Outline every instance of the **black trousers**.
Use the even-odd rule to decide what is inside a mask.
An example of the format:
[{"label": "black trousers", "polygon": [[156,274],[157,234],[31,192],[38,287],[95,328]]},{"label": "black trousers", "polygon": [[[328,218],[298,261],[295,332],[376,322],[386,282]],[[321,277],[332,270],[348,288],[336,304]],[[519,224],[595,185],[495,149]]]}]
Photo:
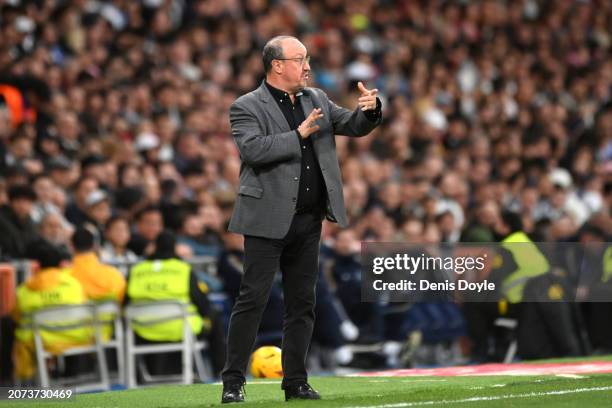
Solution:
[{"label": "black trousers", "polygon": [[282,355],[283,377],[282,388],[307,380],[306,357],[312,335],[314,323],[315,290],[318,274],[318,259],[322,220],[322,216],[315,213],[295,214],[287,235],[281,239],[272,239],[245,235],[245,249],[244,274],[242,278],[239,295],[233,308],[229,326],[226,363],[222,375],[223,382],[244,381],[249,360],[263,312],[266,306],[275,274],[280,269],[282,276],[284,299]]}]

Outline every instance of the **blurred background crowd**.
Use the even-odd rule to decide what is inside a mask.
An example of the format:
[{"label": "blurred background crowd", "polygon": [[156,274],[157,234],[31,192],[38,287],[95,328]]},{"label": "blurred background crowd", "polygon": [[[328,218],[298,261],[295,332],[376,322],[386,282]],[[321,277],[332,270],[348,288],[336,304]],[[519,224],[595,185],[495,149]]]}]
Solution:
[{"label": "blurred background crowd", "polygon": [[[240,159],[229,129],[228,108],[237,97],[257,87],[263,78],[261,51],[266,41],[279,33],[295,35],[305,44],[312,59],[312,85],[324,89],[336,103],[351,109],[357,107],[357,80],[377,89],[383,102],[384,123],[365,139],[336,139],[351,226],[344,232],[328,222],[324,224],[322,262],[335,261],[338,272],[324,274],[330,296],[341,298],[354,317],[362,315],[351,291],[341,294],[342,282],[354,280],[352,264],[363,240],[410,242],[495,242],[509,234],[501,214],[510,211],[519,215],[523,230],[535,241],[576,241],[594,236],[606,242],[612,229],[612,2],[601,0],[434,1],[348,0],[299,1],[295,0],[108,0],[3,0],[0,7],[0,254],[6,260],[28,258],[28,243],[41,236],[62,250],[67,260],[72,257],[71,234],[84,225],[95,231],[103,262],[131,262],[153,253],[156,236],[164,229],[175,231],[180,257],[212,256],[232,266],[231,252],[240,252],[240,238],[226,232],[238,183]],[[237,290],[235,278],[220,278],[229,292]],[[352,326],[344,325],[344,337],[356,337]]]}]

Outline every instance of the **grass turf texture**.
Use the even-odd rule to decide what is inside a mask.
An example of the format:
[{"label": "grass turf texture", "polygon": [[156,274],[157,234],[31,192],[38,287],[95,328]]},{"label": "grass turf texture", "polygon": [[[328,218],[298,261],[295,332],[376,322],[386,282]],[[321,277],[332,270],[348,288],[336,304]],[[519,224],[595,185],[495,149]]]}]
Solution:
[{"label": "grass turf texture", "polygon": [[[279,383],[268,381],[250,381],[246,390],[247,403],[238,405],[264,407],[274,406],[305,407],[361,407],[397,404],[397,408],[417,406],[482,407],[585,407],[612,407],[612,374],[593,374],[578,378],[566,378],[551,376],[422,377],[380,377],[376,378],[362,377],[313,377],[310,382],[322,395],[324,399],[319,401],[292,401],[286,404]],[[57,407],[78,408],[108,408],[117,407],[140,408],[171,408],[219,406],[222,385],[218,384],[202,384],[187,386],[167,386],[151,387],[134,390],[77,395],[74,400],[61,402],[33,402],[25,401],[13,402],[1,401],[0,406],[53,408]],[[480,400],[472,401],[463,401],[471,398]]]}]

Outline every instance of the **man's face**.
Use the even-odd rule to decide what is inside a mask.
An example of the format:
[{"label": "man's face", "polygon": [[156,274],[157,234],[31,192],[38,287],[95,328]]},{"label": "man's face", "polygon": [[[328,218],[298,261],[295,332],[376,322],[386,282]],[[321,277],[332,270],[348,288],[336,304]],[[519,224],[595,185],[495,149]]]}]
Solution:
[{"label": "man's face", "polygon": [[189,215],[186,219],[183,226],[183,233],[190,237],[197,237],[203,233],[204,227],[200,217],[193,215]]},{"label": "man's face", "polygon": [[157,211],[151,211],[143,215],[138,222],[137,227],[138,232],[148,241],[154,241],[163,229],[163,221],[161,213]]},{"label": "man's face", "polygon": [[32,152],[32,142],[28,139],[24,137],[20,137],[13,142],[10,146],[11,153],[16,157],[20,159],[25,158],[30,156]]},{"label": "man's face", "polygon": [[43,202],[47,202],[51,201],[51,198],[54,186],[52,180],[46,177],[41,177],[35,182],[33,186],[37,196],[39,200]]},{"label": "man's face", "polygon": [[114,245],[122,247],[126,246],[130,239],[130,232],[128,223],[122,220],[120,221],[116,221],[106,230],[105,237],[109,241]]},{"label": "man's face", "polygon": [[335,249],[337,253],[344,256],[353,254],[359,251],[359,241],[357,241],[355,235],[352,230],[344,230],[338,234],[335,245]]},{"label": "man's face", "polygon": [[89,207],[87,213],[96,223],[101,224],[105,224],[111,216],[112,214],[110,205],[107,200],[101,202]]},{"label": "man's face", "polygon": [[99,163],[101,164],[97,164],[89,165],[84,171],[84,175],[85,175],[94,179],[98,181],[98,182],[102,182],[105,181],[105,164],[103,163]]},{"label": "man's face", "polygon": [[180,138],[178,146],[179,153],[186,159],[195,159],[199,157],[199,153],[201,150],[201,144],[199,139],[197,135],[190,133]]},{"label": "man's face", "polygon": [[75,197],[77,202],[80,206],[84,207],[87,196],[97,189],[98,189],[98,183],[95,179],[89,178],[83,181],[79,186],[75,193]]},{"label": "man's face", "polygon": [[54,184],[66,190],[68,190],[76,181],[79,178],[80,174],[79,168],[72,165],[70,169],[56,168],[50,171],[49,175]]},{"label": "man's face", "polygon": [[423,224],[418,220],[410,220],[403,225],[402,230],[404,234],[404,240],[407,242],[418,242],[422,239],[423,231]]},{"label": "man's face", "polygon": [[200,219],[204,226],[206,228],[214,230],[220,230],[222,226],[222,221],[221,213],[219,209],[216,205],[206,205],[200,207],[198,212],[200,217]]},{"label": "man's face", "polygon": [[62,221],[58,215],[54,214],[48,214],[43,220],[40,226],[40,233],[42,237],[53,243],[58,244],[63,243],[65,239],[65,231],[63,226]]},{"label": "man's face", "polygon": [[307,51],[304,45],[296,39],[287,39],[282,41],[283,55],[284,60],[279,60],[280,68],[280,74],[290,91],[296,92],[306,87],[308,83],[310,72],[310,66],[306,59],[307,55]]},{"label": "man's face", "polygon": [[29,199],[25,198],[18,198],[13,200],[10,204],[13,210],[17,216],[20,220],[24,220],[28,218],[32,209],[33,205],[33,201]]}]

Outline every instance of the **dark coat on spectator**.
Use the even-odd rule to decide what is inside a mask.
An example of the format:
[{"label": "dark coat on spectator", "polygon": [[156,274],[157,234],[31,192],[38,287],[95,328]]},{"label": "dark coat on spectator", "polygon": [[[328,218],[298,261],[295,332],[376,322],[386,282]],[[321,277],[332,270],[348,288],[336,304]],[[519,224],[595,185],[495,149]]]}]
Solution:
[{"label": "dark coat on spectator", "polygon": [[34,224],[31,220],[20,221],[9,205],[0,207],[0,257],[5,258],[22,258],[26,256],[26,246],[32,241],[38,238],[38,234]]}]

